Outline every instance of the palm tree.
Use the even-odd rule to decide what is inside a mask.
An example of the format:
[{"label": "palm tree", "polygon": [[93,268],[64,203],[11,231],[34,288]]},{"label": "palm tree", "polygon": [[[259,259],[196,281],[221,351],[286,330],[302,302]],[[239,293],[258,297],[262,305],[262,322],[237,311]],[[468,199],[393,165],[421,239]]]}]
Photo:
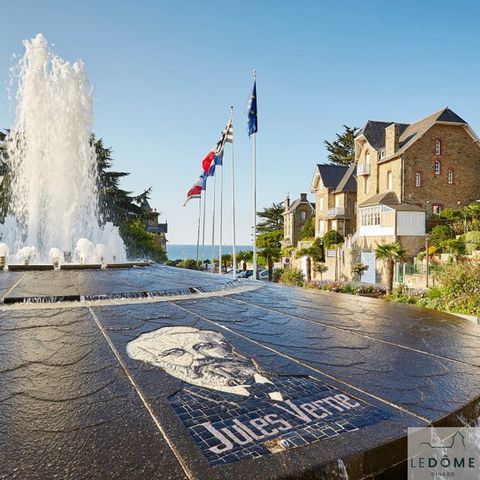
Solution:
[{"label": "palm tree", "polygon": [[242,262],[242,267],[243,271],[247,271],[247,262],[253,259],[253,252],[248,250],[242,250],[244,251],[239,251],[236,255],[236,261],[238,262]]},{"label": "palm tree", "polygon": [[375,251],[376,258],[382,260],[386,262],[387,276],[387,293],[391,292],[393,288],[394,268],[395,262],[404,260],[406,256],[406,252],[401,245],[397,241],[392,243],[383,243],[378,245]]}]

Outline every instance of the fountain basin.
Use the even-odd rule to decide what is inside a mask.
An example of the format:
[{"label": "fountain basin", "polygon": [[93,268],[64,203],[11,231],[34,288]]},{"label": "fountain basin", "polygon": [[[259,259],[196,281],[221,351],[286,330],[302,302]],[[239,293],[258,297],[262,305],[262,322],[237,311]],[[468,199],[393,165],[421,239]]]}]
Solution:
[{"label": "fountain basin", "polygon": [[[311,478],[339,479],[347,471],[350,480],[365,478],[402,479],[406,477],[406,428],[416,426],[456,426],[477,421],[480,381],[480,327],[453,316],[380,300],[279,286],[255,281],[233,281],[229,277],[159,266],[134,269],[10,272],[0,275],[0,356],[2,360],[0,403],[0,468],[6,477],[138,478],[204,479]],[[223,372],[229,372],[222,360],[247,365],[271,383],[251,384],[248,396],[222,391],[187,375],[175,363],[181,351],[189,351],[189,337],[199,340],[195,352],[219,362]],[[167,355],[139,357],[138,353],[152,348],[161,349],[175,333],[174,354],[166,363]],[[338,397],[340,411],[322,402],[330,413],[319,421],[314,402]],[[234,435],[234,424],[246,433],[224,445],[217,434],[222,428]],[[301,410],[292,415],[292,404]]]}]

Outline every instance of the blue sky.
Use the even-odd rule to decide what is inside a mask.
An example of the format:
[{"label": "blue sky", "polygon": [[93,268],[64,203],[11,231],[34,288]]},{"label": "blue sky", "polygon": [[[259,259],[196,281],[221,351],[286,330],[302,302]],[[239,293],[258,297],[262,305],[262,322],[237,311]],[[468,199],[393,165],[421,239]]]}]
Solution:
[{"label": "blue sky", "polygon": [[[238,225],[238,243],[250,243],[251,221],[251,144],[246,133],[245,109],[252,85],[251,70],[257,69],[259,129],[257,140],[258,182],[258,209],[283,199],[288,191],[293,198],[308,190],[315,164],[326,160],[323,139],[332,139],[344,124],[360,127],[369,119],[411,122],[448,105],[480,132],[480,30],[477,25],[480,8],[476,1],[404,1],[395,3],[380,1],[247,1],[238,2],[200,1],[25,1],[19,0],[3,9],[0,51],[0,127],[10,127],[12,120],[6,89],[13,53],[22,54],[22,41],[40,32],[45,35],[57,54],[68,60],[82,59],[95,92],[95,131],[114,152],[115,169],[132,172],[122,186],[137,193],[152,185],[152,203],[169,223],[169,240],[173,243],[196,243],[196,203],[182,207],[186,192],[199,175],[201,158],[215,142],[227,119],[230,105],[235,107]],[[230,173],[227,152],[225,170],[225,241],[230,242]]]}]

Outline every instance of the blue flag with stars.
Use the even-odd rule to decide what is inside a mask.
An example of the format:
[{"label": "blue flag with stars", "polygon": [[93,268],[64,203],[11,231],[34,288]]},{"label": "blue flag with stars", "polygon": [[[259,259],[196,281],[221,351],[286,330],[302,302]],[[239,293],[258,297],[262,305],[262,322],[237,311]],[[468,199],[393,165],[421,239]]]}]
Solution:
[{"label": "blue flag with stars", "polygon": [[255,79],[252,94],[248,106],[248,132],[249,136],[254,133],[256,133],[258,129],[257,106],[256,82],[256,81]]}]

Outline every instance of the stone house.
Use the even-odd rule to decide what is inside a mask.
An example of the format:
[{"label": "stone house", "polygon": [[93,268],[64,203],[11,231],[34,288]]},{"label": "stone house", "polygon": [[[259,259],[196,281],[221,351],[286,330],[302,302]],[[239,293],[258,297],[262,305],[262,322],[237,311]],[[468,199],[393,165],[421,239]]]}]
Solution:
[{"label": "stone house", "polygon": [[284,239],[282,243],[285,248],[289,246],[296,247],[300,239],[300,235],[303,228],[310,219],[315,216],[315,204],[312,204],[307,198],[307,193],[301,193],[299,198],[292,203],[291,203],[288,194],[284,203],[285,210],[283,214],[284,218]]},{"label": "stone house", "polygon": [[[480,147],[478,139],[468,123],[447,107],[411,124],[388,122],[368,121],[355,140],[355,160],[357,168],[357,233],[355,242],[362,252],[362,261],[374,267],[375,263],[373,251],[378,243],[399,241],[412,257],[425,247],[425,235],[429,218],[438,214],[445,208],[454,208],[470,204],[480,199]],[[375,268],[369,268],[369,281],[375,282]]]},{"label": "stone house", "polygon": [[336,230],[344,236],[351,235],[356,229],[356,206],[357,198],[356,165],[346,166],[330,164],[317,164],[311,184],[311,192],[315,194],[315,210],[316,218],[315,223],[316,237],[322,237],[329,230]]},{"label": "stone house", "polygon": [[168,232],[168,223],[159,223],[159,217],[160,213],[154,208],[152,208],[147,200],[145,200],[141,207],[146,217],[145,226],[146,231],[155,235],[156,242],[160,245],[162,249],[166,252],[168,239],[167,241],[166,236]]}]

